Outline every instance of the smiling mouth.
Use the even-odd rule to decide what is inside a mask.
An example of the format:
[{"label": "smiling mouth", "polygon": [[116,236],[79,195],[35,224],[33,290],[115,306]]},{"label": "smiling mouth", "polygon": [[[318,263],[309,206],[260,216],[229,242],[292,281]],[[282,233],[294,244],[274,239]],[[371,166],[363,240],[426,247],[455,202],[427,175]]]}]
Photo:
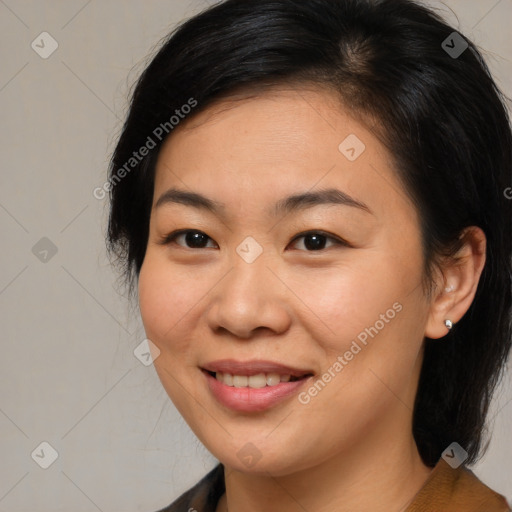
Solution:
[{"label": "smiling mouth", "polygon": [[260,373],[253,375],[236,375],[219,371],[215,372],[203,369],[203,371],[215,378],[218,381],[230,387],[260,389],[266,387],[271,387],[279,385],[280,383],[293,382],[303,380],[313,375],[311,373],[300,376],[296,376],[288,374],[268,373]]}]

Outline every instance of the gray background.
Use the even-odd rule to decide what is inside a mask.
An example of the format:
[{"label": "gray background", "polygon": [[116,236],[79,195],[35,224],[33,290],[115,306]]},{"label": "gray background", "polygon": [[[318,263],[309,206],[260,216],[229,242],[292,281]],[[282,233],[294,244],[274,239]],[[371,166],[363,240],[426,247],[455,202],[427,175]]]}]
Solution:
[{"label": "gray background", "polygon": [[[0,220],[2,247],[0,254],[0,303],[2,334],[0,369],[0,512],[101,511],[153,511],[167,504],[196,481],[216,463],[188,429],[163,391],[152,366],[145,367],[132,353],[144,337],[136,307],[118,294],[117,276],[106,259],[103,238],[106,222],[107,202],[93,198],[93,189],[105,183],[107,163],[125,114],[128,88],[142,69],[152,48],[178,23],[208,5],[206,0],[153,0],[148,2],[112,0],[0,0],[0,30],[1,48],[0,91],[1,127]],[[443,9],[445,16],[483,48],[499,83],[510,97],[512,91],[511,36],[512,0],[451,0],[445,3],[428,2]],[[512,373],[510,369],[493,403],[491,430],[493,434],[488,453],[473,471],[490,486],[512,499]],[[30,45],[45,30],[58,42],[58,49],[45,60]],[[35,463],[49,462],[50,452],[39,444],[46,440],[60,455],[47,470]],[[58,251],[52,255],[52,245],[42,237],[48,238]],[[51,47],[45,38],[44,51]]]}]

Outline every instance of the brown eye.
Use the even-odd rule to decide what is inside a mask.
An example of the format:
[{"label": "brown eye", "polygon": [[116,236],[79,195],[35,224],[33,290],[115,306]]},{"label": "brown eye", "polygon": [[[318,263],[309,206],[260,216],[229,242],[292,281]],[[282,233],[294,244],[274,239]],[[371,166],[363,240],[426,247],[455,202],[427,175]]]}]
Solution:
[{"label": "brown eye", "polygon": [[295,243],[300,239],[304,239],[303,245],[306,249],[307,252],[313,252],[320,251],[326,249],[326,245],[326,243],[331,242],[332,245],[343,245],[348,247],[350,245],[348,243],[336,237],[327,234],[320,231],[309,231],[311,232],[304,233],[296,237],[292,242]]},{"label": "brown eye", "polygon": [[[193,249],[215,248],[217,244],[208,246],[208,241],[213,241],[210,237],[201,231],[193,230],[180,230],[169,234],[164,237],[161,242],[162,245],[175,244],[182,247]],[[318,252],[329,248],[333,246],[343,246],[350,247],[350,244],[339,238],[320,231],[310,231],[299,235],[294,238],[291,244],[297,244],[297,241],[303,239],[303,246],[307,252]]]},{"label": "brown eye", "polygon": [[[212,239],[204,233],[200,231],[192,230],[183,230],[174,232],[166,236],[162,242],[163,244],[167,244],[176,243],[180,246],[192,249],[199,249],[206,248],[207,241]],[[184,243],[179,243],[175,242],[179,239],[184,239]]]}]

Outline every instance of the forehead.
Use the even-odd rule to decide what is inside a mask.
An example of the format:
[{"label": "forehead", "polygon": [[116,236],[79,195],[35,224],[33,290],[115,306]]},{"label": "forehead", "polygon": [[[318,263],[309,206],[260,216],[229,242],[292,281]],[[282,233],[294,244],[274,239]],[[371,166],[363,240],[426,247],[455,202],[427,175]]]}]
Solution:
[{"label": "forehead", "polygon": [[[311,86],[303,89],[287,87],[274,87],[258,93],[252,92],[241,92],[220,100],[193,115],[180,124],[165,144],[176,147],[177,143],[187,139],[199,142],[210,148],[222,141],[222,146],[239,150],[260,144],[262,149],[261,158],[275,149],[281,154],[287,153],[287,159],[293,155],[285,151],[289,145],[296,152],[303,149],[298,156],[310,152],[319,142],[318,138],[328,129],[337,137],[336,130],[343,131],[340,121],[344,110],[338,97],[330,90]],[[349,116],[345,116],[344,122],[346,129],[353,122]],[[233,147],[244,138],[244,144]],[[226,135],[232,136],[227,140]]]},{"label": "forehead", "polygon": [[349,115],[333,91],[315,88],[276,88],[257,95],[231,97],[220,101],[186,119],[165,142],[161,149],[157,164],[155,182],[155,202],[166,189],[175,186],[214,196],[232,206],[242,208],[257,202],[273,203],[282,196],[315,188],[335,187],[357,197],[368,197],[383,204],[396,201],[396,195],[404,196],[402,200],[409,201],[395,176],[389,153],[375,136],[362,124]]}]

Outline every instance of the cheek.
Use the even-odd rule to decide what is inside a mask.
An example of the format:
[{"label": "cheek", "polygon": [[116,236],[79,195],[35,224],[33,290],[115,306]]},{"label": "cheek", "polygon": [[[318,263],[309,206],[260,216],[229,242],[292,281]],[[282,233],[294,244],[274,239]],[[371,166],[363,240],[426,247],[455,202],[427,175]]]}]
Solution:
[{"label": "cheek", "polygon": [[[190,278],[186,279],[186,285],[169,267],[169,262],[149,251],[141,268],[138,284],[139,307],[146,335],[160,350],[159,356],[154,360],[154,365],[164,388],[173,402],[178,408],[183,416],[187,417],[189,405],[182,392],[190,366],[189,362],[190,344],[183,331],[187,329],[186,319],[195,295]],[[187,384],[188,393],[194,393],[193,389]]]},{"label": "cheek", "polygon": [[[408,271],[393,258],[387,258],[382,254],[368,254],[364,257],[359,256],[345,265],[331,268],[327,271],[316,271],[307,275],[295,275],[293,290],[305,305],[304,312],[301,322],[306,325],[313,339],[322,340],[323,349],[331,355],[346,350],[352,341],[367,328],[377,323],[377,328],[383,327],[382,322],[388,327],[386,320],[395,319],[397,309],[402,309],[396,303],[403,303],[410,289],[402,274]],[[380,315],[386,316],[383,320]]]},{"label": "cheek", "polygon": [[147,336],[162,349],[164,344],[164,340],[171,338],[176,326],[185,315],[187,310],[187,288],[181,284],[175,273],[170,271],[169,265],[148,251],[140,272],[138,286],[139,305],[142,319]]},{"label": "cheek", "polygon": [[140,312],[146,335],[161,351],[161,362],[174,367],[176,361],[186,362],[193,349],[191,337],[199,322],[199,318],[203,311],[205,303],[208,299],[208,292],[215,284],[219,277],[210,270],[201,271],[197,268],[192,269],[177,265],[173,265],[161,251],[153,251],[149,247],[139,275],[138,286],[138,293]]},{"label": "cheek", "polygon": [[138,297],[140,310],[142,319],[146,333],[150,339],[155,343],[159,337],[155,334],[162,331],[162,322],[165,317],[164,312],[166,297],[167,283],[158,278],[158,267],[153,261],[149,255],[147,254],[140,271],[138,283]]}]

